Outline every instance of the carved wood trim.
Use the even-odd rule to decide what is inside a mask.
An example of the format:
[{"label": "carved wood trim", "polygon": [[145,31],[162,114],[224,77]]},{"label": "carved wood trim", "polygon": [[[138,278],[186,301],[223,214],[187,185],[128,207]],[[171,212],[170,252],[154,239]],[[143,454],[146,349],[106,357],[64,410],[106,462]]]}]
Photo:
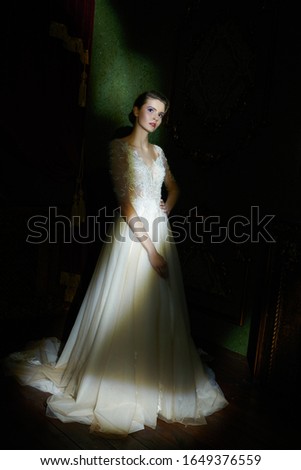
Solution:
[{"label": "carved wood trim", "polygon": [[254,378],[264,386],[293,387],[301,381],[301,298],[300,290],[301,286],[301,265],[300,261],[301,243],[293,237],[296,233],[296,227],[278,227],[278,237],[276,246],[270,247],[269,259],[266,270],[266,281],[264,287],[265,297],[259,323],[255,359],[253,366]]}]

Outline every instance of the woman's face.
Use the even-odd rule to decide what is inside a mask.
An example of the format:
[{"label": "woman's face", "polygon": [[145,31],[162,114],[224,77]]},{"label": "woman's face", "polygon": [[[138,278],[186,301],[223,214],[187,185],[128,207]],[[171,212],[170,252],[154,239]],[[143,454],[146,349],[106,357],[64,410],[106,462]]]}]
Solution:
[{"label": "woman's face", "polygon": [[165,112],[165,104],[157,99],[152,99],[150,98],[141,106],[140,110],[138,107],[134,107],[133,112],[137,119],[136,124],[143,128],[146,132],[152,132],[156,130],[160,125],[164,116]]}]

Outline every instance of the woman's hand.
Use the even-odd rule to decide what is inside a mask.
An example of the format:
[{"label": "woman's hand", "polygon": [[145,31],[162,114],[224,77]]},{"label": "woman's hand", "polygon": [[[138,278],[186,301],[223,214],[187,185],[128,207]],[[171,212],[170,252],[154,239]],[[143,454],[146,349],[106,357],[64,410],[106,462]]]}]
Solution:
[{"label": "woman's hand", "polygon": [[166,213],[167,217],[169,215],[170,211],[170,210],[167,205],[165,201],[162,198],[160,202],[160,207],[163,212]]},{"label": "woman's hand", "polygon": [[165,259],[155,250],[150,253],[152,254],[148,254],[149,260],[151,265],[159,275],[161,277],[166,279],[168,276],[168,265]]}]

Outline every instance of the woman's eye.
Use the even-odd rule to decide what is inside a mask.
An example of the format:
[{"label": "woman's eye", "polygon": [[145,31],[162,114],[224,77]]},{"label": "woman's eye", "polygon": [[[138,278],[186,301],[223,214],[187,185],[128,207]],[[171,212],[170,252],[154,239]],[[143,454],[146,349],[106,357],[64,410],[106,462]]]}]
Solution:
[{"label": "woman's eye", "polygon": [[155,110],[152,108],[148,108],[149,113],[150,112],[153,112]]}]

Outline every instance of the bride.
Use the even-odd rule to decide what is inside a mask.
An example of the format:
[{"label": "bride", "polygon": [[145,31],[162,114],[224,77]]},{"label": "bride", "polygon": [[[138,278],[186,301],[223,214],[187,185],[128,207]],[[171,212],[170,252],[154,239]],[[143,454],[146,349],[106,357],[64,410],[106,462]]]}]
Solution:
[{"label": "bride", "polygon": [[[169,107],[167,97],[155,91],[141,93],[135,101],[130,116],[133,126],[131,132],[125,137],[113,139],[110,144],[111,175],[120,210],[109,238],[102,249],[87,291],[68,339],[59,355],[60,343],[57,338],[47,338],[20,352],[12,354],[7,358],[7,370],[16,377],[21,384],[32,386],[51,393],[47,401],[47,414],[64,422],[74,421],[87,424],[95,431],[118,435],[126,435],[147,427],[156,428],[157,419],[189,425],[201,425],[206,423],[205,417],[225,407],[228,403],[210,371],[201,361],[191,336],[186,303],[178,255],[167,218],[176,203],[179,191],[162,148],[149,142],[149,137],[160,125]],[[167,191],[167,198],[163,202],[161,193],[164,184]]]}]

